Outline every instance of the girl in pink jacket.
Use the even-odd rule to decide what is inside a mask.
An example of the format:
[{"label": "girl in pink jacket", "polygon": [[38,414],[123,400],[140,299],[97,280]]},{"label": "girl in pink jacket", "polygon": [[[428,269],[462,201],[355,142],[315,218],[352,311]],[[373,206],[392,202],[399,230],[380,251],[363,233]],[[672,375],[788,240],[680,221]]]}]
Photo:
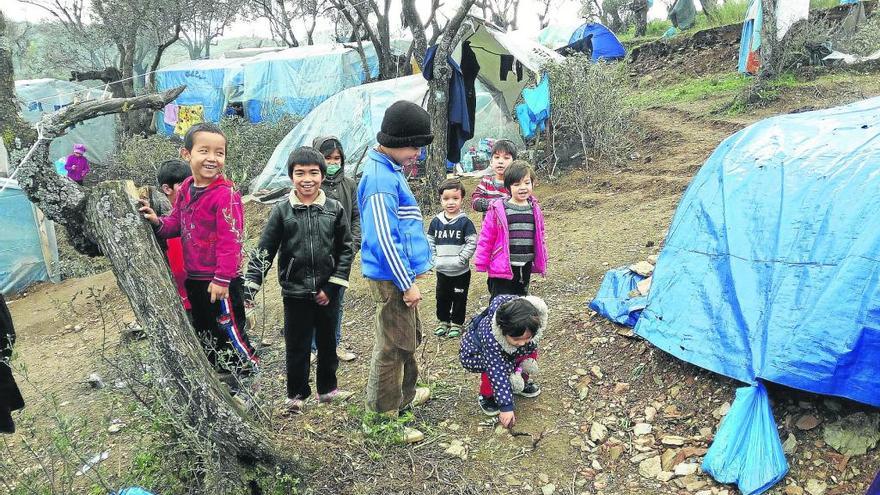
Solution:
[{"label": "girl in pink jacket", "polygon": [[527,162],[518,160],[512,163],[504,173],[504,185],[510,192],[511,198],[495,200],[489,205],[479,238],[475,258],[476,271],[488,273],[488,286],[491,297],[503,294],[527,296],[531,273],[535,272],[544,276],[546,272],[547,253],[544,235],[544,218],[537,200],[532,195],[535,173]]}]

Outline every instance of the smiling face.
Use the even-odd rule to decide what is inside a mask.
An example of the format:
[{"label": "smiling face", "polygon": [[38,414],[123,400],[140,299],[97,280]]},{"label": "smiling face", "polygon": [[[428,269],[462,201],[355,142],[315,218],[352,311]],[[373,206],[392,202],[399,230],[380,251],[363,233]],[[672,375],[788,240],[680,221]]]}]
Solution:
[{"label": "smiling face", "polygon": [[320,187],[324,177],[318,164],[294,164],[291,177],[297,197],[304,203],[310,203],[316,199],[320,191]]},{"label": "smiling face", "polygon": [[182,156],[190,165],[195,187],[207,187],[220,175],[225,164],[226,148],[226,138],[222,135],[211,132],[201,131],[193,135],[192,150],[182,149]]},{"label": "smiling face", "polygon": [[528,199],[531,195],[533,190],[532,175],[526,175],[523,179],[512,184],[510,188],[511,198],[515,203],[523,204],[527,203]]},{"label": "smiling face", "polygon": [[460,189],[445,189],[442,193],[440,198],[441,204],[446,216],[450,218],[457,215],[461,212],[462,202],[462,195]]},{"label": "smiling face", "polygon": [[392,159],[396,163],[402,167],[414,164],[417,160],[420,154],[420,147],[390,148],[381,146],[380,151]]},{"label": "smiling face", "polygon": [[491,160],[491,166],[497,180],[503,180],[504,173],[513,160],[513,158],[511,154],[505,151],[498,151],[493,154]]},{"label": "smiling face", "polygon": [[532,339],[534,335],[532,331],[526,330],[522,335],[518,337],[514,337],[509,335],[505,335],[505,338],[508,343],[513,346],[520,347],[525,345]]}]

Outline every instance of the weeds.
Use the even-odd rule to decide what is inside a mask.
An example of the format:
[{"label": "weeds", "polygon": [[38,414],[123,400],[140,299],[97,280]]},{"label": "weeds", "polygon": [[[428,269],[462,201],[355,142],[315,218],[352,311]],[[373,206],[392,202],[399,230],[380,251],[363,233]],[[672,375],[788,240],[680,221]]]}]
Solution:
[{"label": "weeds", "polygon": [[402,415],[395,417],[366,410],[362,406],[352,405],[348,409],[349,415],[360,420],[363,433],[368,441],[373,444],[380,447],[386,447],[394,445],[402,445],[404,438],[404,427],[414,419],[412,412],[408,411]]}]

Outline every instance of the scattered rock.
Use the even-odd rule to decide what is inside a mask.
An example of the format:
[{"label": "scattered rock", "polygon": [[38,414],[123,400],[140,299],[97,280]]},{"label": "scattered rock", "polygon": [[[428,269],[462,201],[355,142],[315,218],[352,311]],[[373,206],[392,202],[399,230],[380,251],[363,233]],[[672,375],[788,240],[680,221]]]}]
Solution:
[{"label": "scattered rock", "polygon": [[802,495],[804,494],[804,490],[800,487],[794,484],[786,486],[786,487],[784,491],[785,495]]},{"label": "scattered rock", "polygon": [[652,431],[652,425],[648,423],[638,423],[633,427],[633,432],[636,436],[640,436],[650,434]]},{"label": "scattered rock", "polygon": [[101,378],[97,373],[93,373],[88,376],[87,381],[91,387],[97,389],[101,389],[105,387],[104,383]]},{"label": "scattered rock", "polygon": [[519,486],[522,484],[520,480],[515,477],[511,475],[507,475],[504,479],[506,484],[509,486]]},{"label": "scattered rock", "polygon": [[584,440],[580,436],[576,436],[570,440],[569,444],[573,447],[577,449],[582,449],[584,446]]},{"label": "scattered rock", "polygon": [[665,445],[676,446],[680,446],[684,445],[687,439],[683,437],[679,436],[672,435],[668,435],[661,438],[661,443]]},{"label": "scattered rock", "polygon": [[672,471],[673,467],[677,464],[674,460],[679,452],[679,449],[668,449],[661,454],[661,466],[664,471]]},{"label": "scattered rock", "polygon": [[541,491],[542,495],[552,495],[555,493],[556,487],[554,484],[547,484],[543,486],[542,485]]},{"label": "scattered rock", "polygon": [[674,466],[679,464],[692,457],[697,457],[705,455],[707,452],[707,448],[693,447],[687,447],[680,449],[672,460],[672,465]]},{"label": "scattered rock", "polygon": [[713,432],[712,428],[708,427],[703,427],[699,429],[699,435],[704,439],[708,439],[712,438],[713,434]]},{"label": "scattered rock", "polygon": [[636,288],[640,295],[647,296],[649,292],[651,285],[652,281],[652,277],[647,277],[637,283]]},{"label": "scattered rock", "polygon": [[577,368],[576,370],[575,368],[575,373],[580,376],[584,376],[588,374],[589,372],[586,370],[582,368]]},{"label": "scattered rock", "polygon": [[602,372],[600,367],[597,365],[595,365],[590,368],[591,373],[596,377],[596,378],[601,380],[604,376]]},{"label": "scattered rock", "polygon": [[816,417],[812,415],[802,415],[796,423],[796,427],[803,431],[808,431],[813,429],[820,424],[820,420]]},{"label": "scattered rock", "polygon": [[653,451],[649,452],[644,452],[630,458],[631,463],[637,464],[649,458],[657,455],[657,453]]},{"label": "scattered rock", "polygon": [[73,328],[73,326],[69,324],[63,327],[63,331],[66,333],[71,331]]},{"label": "scattered rock", "polygon": [[119,432],[126,426],[124,423],[119,422],[111,424],[108,428],[108,432],[111,434],[115,434]]},{"label": "scattered rock", "polygon": [[449,430],[455,432],[460,430],[461,426],[455,423],[453,423],[448,426],[448,428]]},{"label": "scattered rock", "polygon": [[880,414],[868,414],[864,412],[857,412],[825,426],[823,436],[825,442],[840,453],[849,456],[864,455],[867,451],[874,448],[880,441]]},{"label": "scattered rock", "polygon": [[677,397],[680,393],[681,389],[681,386],[677,385],[675,385],[668,390],[668,395],[673,398]]},{"label": "scattered rock", "polygon": [[659,456],[654,456],[644,460],[639,463],[639,473],[643,478],[654,479],[659,475],[662,470],[661,464],[661,460]]},{"label": "scattered rock", "polygon": [[616,444],[609,447],[609,457],[614,461],[618,460],[622,455],[624,453],[624,449],[623,445]]},{"label": "scattered rock", "polygon": [[651,421],[652,423],[655,418],[657,413],[657,409],[651,406],[649,406],[645,408],[645,418],[646,422],[650,423]]},{"label": "scattered rock", "polygon": [[725,416],[726,416],[730,409],[731,405],[729,402],[725,402],[720,406],[714,410],[713,409],[712,416],[717,420],[719,420]]},{"label": "scattered rock", "polygon": [[658,255],[654,254],[656,255],[650,255],[646,257],[647,262],[652,264],[655,265],[657,264],[658,256]]},{"label": "scattered rock", "polygon": [[654,265],[645,261],[640,261],[636,263],[629,266],[628,268],[633,272],[644,277],[648,277],[651,276],[654,270]]},{"label": "scattered rock", "polygon": [[677,465],[676,465],[673,471],[676,476],[686,476],[694,474],[697,472],[698,465],[695,463],[682,463]]},{"label": "scattered rock", "polygon": [[83,330],[83,326],[81,325],[77,325],[73,327],[73,331],[75,332],[79,332]]},{"label": "scattered rock", "polygon": [[783,443],[783,449],[784,453],[789,455],[795,452],[797,444],[797,440],[794,434],[790,433],[786,439]]},{"label": "scattered rock", "polygon": [[806,492],[812,495],[824,495],[827,489],[827,483],[823,482],[816,479],[809,479],[806,484]]},{"label": "scattered rock", "polygon": [[623,337],[628,338],[636,338],[636,336],[634,332],[631,328],[625,327],[621,327],[616,330],[616,334]]},{"label": "scattered rock", "polygon": [[594,459],[591,464],[592,469],[593,469],[596,471],[600,471],[603,469],[601,465],[598,461]]},{"label": "scattered rock", "polygon": [[448,448],[443,452],[452,457],[456,457],[466,461],[467,457],[467,446],[460,440],[452,440]]},{"label": "scattered rock", "polygon": [[674,478],[674,473],[667,471],[662,471],[657,475],[656,479],[662,482],[668,482]]},{"label": "scattered rock", "polygon": [[615,394],[619,395],[622,394],[626,393],[629,389],[630,387],[629,383],[619,382],[617,383],[616,383],[613,390]]},{"label": "scattered rock", "polygon": [[654,435],[648,434],[637,437],[633,442],[633,446],[638,450],[642,452],[652,451],[656,442]]},{"label": "scattered rock", "polygon": [[708,483],[704,480],[696,479],[696,480],[689,482],[685,484],[685,489],[690,492],[695,492],[705,487]]},{"label": "scattered rock", "polygon": [[593,422],[590,428],[590,432],[589,436],[592,441],[597,443],[601,442],[605,440],[608,434],[607,428],[603,425],[597,422]]},{"label": "scattered rock", "polygon": [[549,476],[544,473],[540,473],[538,476],[539,481],[543,484],[548,484],[549,482]]}]

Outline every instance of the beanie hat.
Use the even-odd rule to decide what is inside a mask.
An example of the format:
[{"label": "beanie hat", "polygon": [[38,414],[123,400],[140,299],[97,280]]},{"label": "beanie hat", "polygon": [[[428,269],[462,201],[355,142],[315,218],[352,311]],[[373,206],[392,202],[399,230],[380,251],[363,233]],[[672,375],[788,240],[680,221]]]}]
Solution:
[{"label": "beanie hat", "polygon": [[426,146],[432,143],[433,139],[429,114],[418,105],[408,101],[400,100],[391,105],[385,112],[380,131],[377,135],[377,140],[380,145],[390,148],[419,147]]},{"label": "beanie hat", "polygon": [[83,144],[78,143],[73,145],[73,152],[75,153],[84,154],[86,151],[86,146]]}]

